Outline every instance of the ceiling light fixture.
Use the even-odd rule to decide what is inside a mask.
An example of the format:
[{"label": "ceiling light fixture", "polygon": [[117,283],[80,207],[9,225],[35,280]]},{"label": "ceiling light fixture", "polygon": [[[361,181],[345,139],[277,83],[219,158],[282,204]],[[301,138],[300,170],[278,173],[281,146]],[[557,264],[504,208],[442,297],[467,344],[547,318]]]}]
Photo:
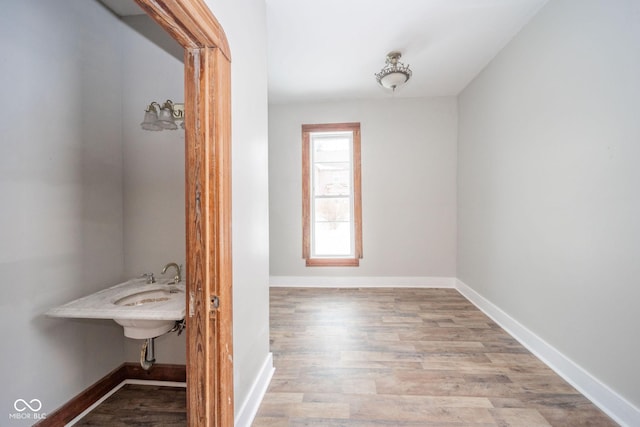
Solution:
[{"label": "ceiling light fixture", "polygon": [[412,72],[408,65],[406,65],[399,61],[401,57],[401,52],[394,51],[387,54],[385,65],[381,70],[381,71],[375,74],[378,83],[385,88],[395,91],[397,87],[401,86],[409,80],[412,74]]},{"label": "ceiling light fixture", "polygon": [[184,104],[180,103],[173,103],[171,100],[167,100],[162,106],[156,102],[152,102],[145,111],[144,121],[140,124],[143,130],[160,131],[165,129],[174,130],[178,128],[176,121],[182,121],[181,128],[184,129]]}]

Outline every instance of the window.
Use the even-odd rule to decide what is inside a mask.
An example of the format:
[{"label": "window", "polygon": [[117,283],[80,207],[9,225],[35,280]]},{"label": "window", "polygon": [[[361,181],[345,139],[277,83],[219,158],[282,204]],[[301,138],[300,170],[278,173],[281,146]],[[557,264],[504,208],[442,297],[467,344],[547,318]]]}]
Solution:
[{"label": "window", "polygon": [[358,266],[362,253],[360,150],[360,123],[355,123],[302,125],[303,145],[302,172],[303,202],[303,255],[307,266]]}]

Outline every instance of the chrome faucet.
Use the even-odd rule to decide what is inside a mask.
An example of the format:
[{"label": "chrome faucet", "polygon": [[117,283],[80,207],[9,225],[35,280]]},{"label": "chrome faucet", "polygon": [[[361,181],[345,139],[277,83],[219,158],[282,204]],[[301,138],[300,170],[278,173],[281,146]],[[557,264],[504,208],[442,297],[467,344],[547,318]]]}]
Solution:
[{"label": "chrome faucet", "polygon": [[174,262],[172,262],[165,265],[161,273],[161,274],[165,274],[168,268],[173,267],[174,267],[176,271],[176,275],[174,277],[174,283],[178,284],[181,280],[181,266]]}]

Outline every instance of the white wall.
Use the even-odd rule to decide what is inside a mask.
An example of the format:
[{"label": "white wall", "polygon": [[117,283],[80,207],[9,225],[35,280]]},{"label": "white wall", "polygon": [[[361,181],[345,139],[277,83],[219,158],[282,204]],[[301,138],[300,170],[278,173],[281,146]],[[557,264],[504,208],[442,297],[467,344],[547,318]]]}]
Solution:
[{"label": "white wall", "polygon": [[0,318],[4,328],[1,350],[0,425],[32,425],[33,418],[20,422],[8,418],[16,399],[39,399],[42,403],[40,414],[50,412],[120,364],[123,359],[122,328],[111,321],[89,321],[46,318],[43,313],[53,307],[118,282],[123,273],[122,171],[120,63],[121,25],[107,12],[93,2],[67,0],[5,2],[0,17],[0,43],[4,110],[0,117],[0,139],[2,146],[0,161],[0,193],[3,199],[0,214],[0,282]]},{"label": "white wall", "polygon": [[[52,411],[126,359],[137,361],[138,342],[127,340],[125,353],[122,328],[111,321],[49,319],[42,315],[48,309],[146,271],[158,272],[167,261],[185,262],[184,201],[184,132],[142,132],[139,127],[145,106],[152,101],[183,100],[183,67],[180,63],[127,28],[94,2],[64,0],[15,2],[5,5],[0,20],[0,40],[6,101],[12,106],[0,119],[0,134],[5,153],[0,159],[0,186],[6,205],[0,212],[0,226],[3,244],[0,248],[0,273],[4,279],[0,315],[7,329],[2,350],[2,386],[0,406],[10,412],[16,399],[41,399],[44,413]],[[268,309],[268,206],[265,5],[261,0],[209,2],[227,32],[233,55],[233,186],[234,328],[236,404],[237,411],[250,395],[252,385],[269,355]],[[158,362],[185,363],[185,338],[172,335],[160,338],[156,349]]]},{"label": "white wall", "polygon": [[232,218],[233,236],[234,360],[235,404],[236,414],[250,395],[252,385],[269,355],[269,296],[268,291],[269,269],[268,177],[267,119],[266,22],[265,2],[261,0],[206,0],[209,6],[224,28],[230,45],[232,60],[232,185],[233,209]]},{"label": "white wall", "polygon": [[458,253],[458,275],[460,279],[636,406],[640,408],[640,370],[637,363],[640,346],[638,335],[640,289],[637,284],[640,273],[640,192],[638,100],[640,96],[640,4],[630,0],[555,0],[548,3],[530,23],[459,96]]},{"label": "white wall", "polygon": [[[146,272],[153,272],[159,279],[163,266],[170,262],[175,262],[184,266],[186,258],[185,205],[185,132],[180,128],[173,131],[166,130],[159,132],[141,130],[140,124],[143,119],[145,108],[153,101],[161,103],[169,99],[175,102],[184,102],[184,66],[180,61],[127,27],[124,31],[131,36],[122,51],[123,98],[124,192],[124,248],[125,258],[124,269],[126,277],[134,277]],[[167,334],[156,340],[156,362],[161,363],[186,363],[186,335]],[[126,339],[126,356],[128,361],[138,362],[142,340]],[[168,273],[172,278],[174,273],[172,268]]]},{"label": "white wall", "polygon": [[[379,101],[348,101],[312,104],[270,105],[269,114],[270,212],[270,272],[272,276],[366,276],[455,277],[456,211],[456,160],[457,110],[455,98],[405,99],[390,99]],[[363,257],[359,267],[328,268],[324,267],[306,267],[302,258],[301,189],[301,124],[361,122],[362,153]]]}]

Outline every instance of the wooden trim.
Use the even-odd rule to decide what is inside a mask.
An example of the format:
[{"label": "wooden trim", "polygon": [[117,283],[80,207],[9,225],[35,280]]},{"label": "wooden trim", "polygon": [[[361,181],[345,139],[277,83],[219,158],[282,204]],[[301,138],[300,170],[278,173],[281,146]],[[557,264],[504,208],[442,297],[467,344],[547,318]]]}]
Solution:
[{"label": "wooden trim", "polygon": [[[204,400],[201,396],[213,396],[208,388],[207,373],[207,358],[203,338],[211,331],[207,331],[207,302],[208,287],[204,285],[206,265],[205,230],[206,226],[203,222],[203,199],[206,193],[204,172],[205,166],[202,157],[200,144],[204,140],[203,129],[196,126],[205,110],[198,105],[201,100],[198,93],[201,62],[199,50],[185,50],[185,78],[189,77],[195,80],[192,84],[187,83],[185,89],[185,131],[186,151],[185,155],[186,187],[185,191],[187,248],[186,262],[187,286],[187,326],[186,330],[187,352],[186,362],[189,369],[187,377],[187,413],[188,425],[193,426],[197,425],[196,420],[205,418],[209,410],[208,399]],[[198,382],[192,387],[192,378]],[[194,387],[196,394],[191,394]]]},{"label": "wooden trim", "polygon": [[358,129],[354,130],[353,135],[353,157],[354,189],[354,223],[355,257],[359,259],[363,258],[362,227],[362,206],[361,161],[361,132],[358,123]]},{"label": "wooden trim", "polygon": [[186,49],[196,49],[204,47],[216,47],[220,49],[225,57],[230,61],[231,57],[228,42],[224,30],[203,0],[175,0],[171,1],[149,0],[134,0],[138,5],[182,46]]},{"label": "wooden trim", "polygon": [[[224,31],[203,0],[135,0],[151,17],[185,48],[185,110],[186,214],[187,358],[187,425],[194,427],[225,427],[234,425],[232,309],[231,192],[231,116],[230,51]],[[219,302],[219,307],[213,308],[214,297]]]},{"label": "wooden trim", "polygon": [[306,258],[306,267],[338,267],[359,266],[359,258]]},{"label": "wooden trim", "polygon": [[356,122],[352,122],[348,123],[333,123],[311,124],[302,124],[302,132],[311,132],[334,131],[355,131],[360,130],[360,123]]},{"label": "wooden trim", "polygon": [[122,365],[126,379],[145,380],[176,382],[186,382],[186,366],[178,364],[154,364],[151,369],[145,370],[137,363],[131,363],[129,362]]},{"label": "wooden trim", "polygon": [[[308,124],[302,124],[302,225],[303,229],[302,236],[302,256],[307,267],[320,266],[333,266],[337,267],[348,266],[359,266],[359,259],[363,258],[362,223],[362,190],[361,167],[361,139],[360,122],[344,123]],[[311,258],[311,202],[310,139],[310,132],[353,131],[353,190],[354,210],[353,214],[354,226],[354,258]]]},{"label": "wooden trim", "polygon": [[53,412],[48,414],[46,418],[33,425],[40,427],[54,427],[63,425],[71,421],[96,402],[106,394],[127,379],[184,382],[186,379],[186,369],[185,365],[156,364],[148,371],[143,370],[139,365],[132,363],[124,363],[112,371]]},{"label": "wooden trim", "polygon": [[309,131],[305,130],[305,125],[303,125],[302,130],[303,143],[302,150],[302,227],[303,225],[302,257],[307,260],[310,258],[311,250],[311,241],[310,236],[311,232],[310,227],[311,216],[310,195],[310,172],[310,144]]},{"label": "wooden trim", "polygon": [[77,395],[65,404],[53,412],[47,414],[47,418],[34,425],[41,427],[54,427],[63,425],[69,422],[88,408],[106,394],[126,379],[126,370],[123,364]]},{"label": "wooden trim", "polygon": [[209,65],[208,86],[212,88],[207,97],[210,101],[209,109],[211,122],[209,128],[213,133],[214,143],[209,153],[208,184],[210,193],[208,226],[210,235],[207,244],[209,251],[209,268],[211,277],[208,282],[211,294],[219,297],[219,307],[209,310],[210,333],[207,337],[209,341],[215,341],[216,351],[209,353],[210,367],[215,370],[214,376],[210,374],[210,385],[214,395],[209,397],[217,399],[215,407],[216,426],[234,426],[233,336],[232,331],[233,310],[231,209],[232,203],[231,170],[231,101],[229,92],[231,75],[230,63],[221,50],[211,48],[208,52]]},{"label": "wooden trim", "polygon": [[[187,125],[187,238],[190,243],[187,247],[187,276],[190,282],[187,325],[188,407],[188,423],[193,426],[222,426],[233,425],[233,370],[232,303],[231,220],[230,96],[214,96],[230,88],[230,64],[218,48],[186,50],[185,61],[186,68],[197,81],[187,85],[186,100],[193,99],[193,103],[186,103],[186,117],[192,117]],[[213,309],[212,300],[218,297],[219,307]]]}]

